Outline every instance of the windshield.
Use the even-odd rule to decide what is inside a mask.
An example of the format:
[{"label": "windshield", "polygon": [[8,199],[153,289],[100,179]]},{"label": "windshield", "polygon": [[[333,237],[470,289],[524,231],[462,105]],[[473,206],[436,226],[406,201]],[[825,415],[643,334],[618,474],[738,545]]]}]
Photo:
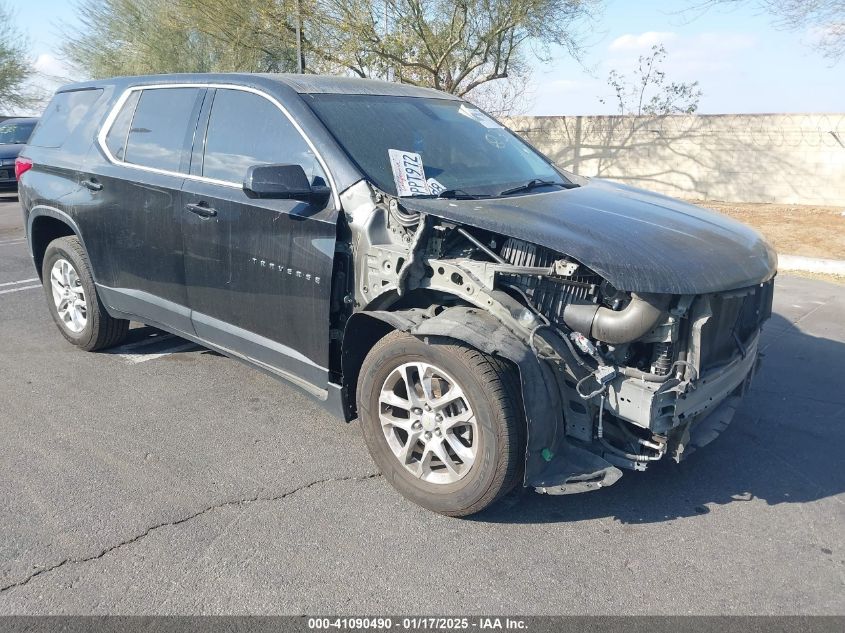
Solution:
[{"label": "windshield", "polygon": [[25,144],[28,140],[35,126],[35,122],[0,122],[0,145],[5,144]]},{"label": "windshield", "polygon": [[457,100],[386,96],[331,94],[306,95],[313,110],[351,157],[376,186],[391,195],[440,195],[444,190],[469,196],[496,196],[508,189],[522,186],[534,180],[544,181],[540,184],[570,184],[547,160],[509,131],[475,107]]}]

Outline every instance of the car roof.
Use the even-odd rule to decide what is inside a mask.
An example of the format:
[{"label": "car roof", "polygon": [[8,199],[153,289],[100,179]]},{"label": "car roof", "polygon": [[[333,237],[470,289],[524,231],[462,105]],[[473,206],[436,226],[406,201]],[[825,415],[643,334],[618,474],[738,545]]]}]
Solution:
[{"label": "car roof", "polygon": [[59,88],[63,91],[117,85],[123,87],[177,83],[227,83],[253,86],[257,84],[270,82],[280,84],[300,94],[344,94],[419,97],[446,99],[459,99],[454,95],[432,89],[394,82],[341,76],[304,74],[268,73],[182,73],[170,74],[121,77],[73,84]]},{"label": "car roof", "polygon": [[342,76],[298,74],[268,74],[267,77],[286,84],[301,94],[347,94],[370,95],[402,96],[457,99],[456,96],[433,89],[395,82]]}]

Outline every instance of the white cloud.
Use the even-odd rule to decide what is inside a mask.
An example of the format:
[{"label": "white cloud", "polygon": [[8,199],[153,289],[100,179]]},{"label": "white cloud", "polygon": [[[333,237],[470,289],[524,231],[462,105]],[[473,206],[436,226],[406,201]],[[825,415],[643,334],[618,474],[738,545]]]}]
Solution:
[{"label": "white cloud", "polygon": [[49,53],[41,53],[35,60],[33,66],[38,73],[48,78],[63,78],[71,74],[71,69],[66,63]]},{"label": "white cloud", "polygon": [[75,74],[74,69],[51,52],[39,53],[32,62],[33,74],[27,82],[26,88],[29,93],[36,98],[37,102],[32,108],[19,110],[13,114],[31,116],[40,114],[56,90],[63,85],[73,82]]},{"label": "white cloud", "polygon": [[637,52],[650,50],[652,46],[669,43],[678,39],[678,34],[673,32],[648,31],[641,34],[625,34],[614,39],[609,46],[609,50],[615,52]]},{"label": "white cloud", "polygon": [[[649,32],[638,35],[628,34],[614,40],[609,47],[610,56],[600,66],[608,70],[615,69],[624,73],[630,72],[636,67],[639,56],[648,53],[653,45],[664,44],[667,51],[667,56],[663,68],[672,79],[688,81],[693,80],[704,80],[707,76],[736,69],[738,57],[746,54],[758,44],[757,38],[749,33],[723,31],[725,32],[705,32],[683,37],[674,33],[664,33],[673,37],[661,41],[657,36],[662,34],[655,32]],[[616,44],[624,39],[624,45]]]}]

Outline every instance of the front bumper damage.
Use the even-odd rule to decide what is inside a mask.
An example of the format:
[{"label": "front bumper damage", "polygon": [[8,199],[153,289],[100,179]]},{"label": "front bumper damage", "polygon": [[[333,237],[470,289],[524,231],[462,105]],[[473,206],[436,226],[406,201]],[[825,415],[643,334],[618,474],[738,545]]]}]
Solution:
[{"label": "front bumper damage", "polygon": [[[659,383],[618,374],[608,381],[602,394],[587,402],[564,380],[562,388],[566,409],[566,439],[569,443],[593,452],[614,467],[562,479],[551,462],[538,479],[525,482],[539,492],[550,494],[568,494],[593,490],[613,484],[621,475],[621,469],[643,471],[652,462],[668,456],[679,462],[695,450],[713,441],[731,422],[744,394],[750,385],[758,365],[759,328],[729,361],[700,373],[693,364],[674,379]],[[644,450],[636,454],[624,454],[601,440],[601,420],[614,419],[619,427]],[[596,417],[599,421],[598,441],[596,437]]]},{"label": "front bumper damage", "polygon": [[[758,281],[735,290],[712,290],[712,278],[703,294],[686,294],[687,286],[618,289],[582,262],[503,235],[472,233],[424,213],[403,225],[393,218],[404,204],[362,186],[350,189],[345,200],[358,271],[348,301],[358,307],[346,322],[342,349],[354,349],[355,332],[378,330],[365,322],[370,318],[422,338],[439,335],[460,340],[486,353],[509,360],[519,371],[527,435],[523,485],[548,494],[569,494],[600,489],[616,483],[625,469],[644,470],[649,463],[668,456],[678,461],[717,436],[729,424],[756,367],[760,327],[771,314],[774,269],[761,259]],[[343,363],[343,374],[357,375],[354,352]]]},{"label": "front bumper damage", "polygon": [[[449,336],[465,341],[485,352],[506,358],[519,367],[528,432],[524,485],[544,494],[571,494],[596,490],[612,485],[623,475],[623,469],[644,470],[649,462],[632,462],[606,450],[594,441],[594,415],[567,382],[566,363],[538,359],[525,342],[489,313],[470,307],[453,307],[434,315],[429,310],[377,311],[356,314],[354,318],[374,318],[424,339],[428,336]],[[759,336],[755,335],[745,348],[745,354],[694,379],[671,380],[658,384],[620,375],[610,381],[603,401],[605,414],[616,416],[646,431],[666,438],[659,457],[668,454],[677,461],[714,439],[728,426],[755,372]]]},{"label": "front bumper damage", "polygon": [[[645,422],[647,427],[662,429],[667,439],[664,452],[677,462],[714,440],[729,426],[754,375],[759,362],[756,339],[745,357],[736,359],[729,365],[707,373],[699,379],[680,382],[667,388],[632,378],[617,378],[609,385],[607,398],[604,403],[605,410]],[[533,486],[539,493],[554,494],[569,494],[598,489],[614,484],[623,475],[620,469],[645,470],[649,462],[633,462],[608,451],[601,451],[600,456],[615,468],[606,468],[596,472],[586,472],[581,476],[569,477],[561,483],[551,483],[559,478],[551,466],[544,472],[542,481],[536,481]]]}]

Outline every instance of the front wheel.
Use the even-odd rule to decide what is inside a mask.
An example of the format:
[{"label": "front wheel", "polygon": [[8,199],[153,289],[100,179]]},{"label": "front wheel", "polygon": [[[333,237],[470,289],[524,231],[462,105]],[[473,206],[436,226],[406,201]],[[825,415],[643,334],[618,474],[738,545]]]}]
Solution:
[{"label": "front wheel", "polygon": [[71,343],[87,351],[93,351],[116,345],[123,341],[128,333],[129,321],[110,317],[97,294],[87,255],[78,238],[74,236],[58,238],[50,243],[45,252],[42,269],[43,286],[51,314],[63,336]]},{"label": "front wheel", "polygon": [[413,502],[436,512],[452,516],[465,516],[479,512],[509,492],[518,480],[524,461],[524,425],[516,370],[509,364],[452,339],[429,337],[427,344],[408,333],[394,332],[379,341],[369,353],[361,369],[358,387],[358,409],[364,437],[372,457],[382,472],[398,491]]}]

